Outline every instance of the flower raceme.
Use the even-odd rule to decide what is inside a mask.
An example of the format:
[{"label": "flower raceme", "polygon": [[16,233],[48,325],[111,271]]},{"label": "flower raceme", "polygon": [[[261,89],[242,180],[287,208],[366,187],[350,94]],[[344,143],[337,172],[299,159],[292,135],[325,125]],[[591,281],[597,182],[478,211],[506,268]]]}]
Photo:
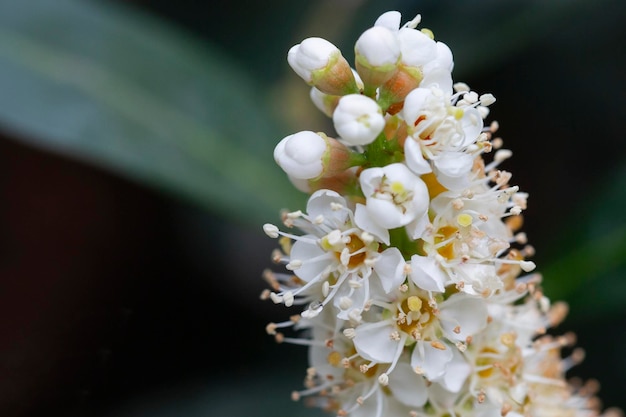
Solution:
[{"label": "flower raceme", "polygon": [[[269,287],[261,297],[297,310],[286,322],[268,324],[266,330],[279,341],[309,346],[309,363],[303,389],[291,395],[337,416],[368,417],[500,417],[553,416],[590,417],[602,414],[592,384],[577,387],[566,380],[565,373],[583,357],[577,348],[566,358],[560,353],[574,344],[574,335],[552,336],[546,331],[563,320],[567,309],[563,303],[553,303],[541,292],[541,277],[530,258],[534,252],[520,226],[528,195],[509,183],[513,175],[499,167],[513,153],[502,147],[502,139],[495,136],[499,124],[486,122],[494,96],[473,92],[466,83],[452,83],[453,56],[449,48],[426,29],[417,30],[420,15],[402,26],[400,13],[393,11],[382,14],[356,41],[354,69],[333,44],[320,38],[307,38],[288,52],[288,63],[311,88],[311,98],[316,107],[333,120],[335,135],[309,131],[297,132],[280,140],[273,156],[297,188],[310,194],[305,211],[283,212],[283,229],[267,223],[263,230],[280,244],[271,258],[284,268],[263,273]],[[618,410],[608,410],[601,415],[620,415]]]}]

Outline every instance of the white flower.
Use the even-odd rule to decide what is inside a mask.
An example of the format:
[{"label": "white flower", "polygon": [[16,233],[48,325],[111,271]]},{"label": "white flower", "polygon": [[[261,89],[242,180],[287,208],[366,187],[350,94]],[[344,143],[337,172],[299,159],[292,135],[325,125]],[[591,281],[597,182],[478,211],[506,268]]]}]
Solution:
[{"label": "white flower", "polygon": [[349,145],[366,145],[375,140],[382,131],[385,125],[385,120],[382,114],[382,110],[374,100],[368,97],[357,94],[352,94],[341,97],[333,114],[333,121],[335,129],[341,138]]},{"label": "white flower", "polygon": [[474,145],[479,138],[483,127],[483,120],[478,110],[472,106],[458,107],[453,103],[456,99],[435,88],[417,88],[407,95],[402,112],[402,116],[409,126],[409,133],[412,139],[405,142],[405,151],[407,166],[420,175],[431,171],[426,161],[430,162],[439,182],[448,189],[460,190],[469,186],[471,180],[470,173],[472,169],[474,158],[481,149]]},{"label": "white flower", "polygon": [[[391,375],[399,361],[405,346],[411,346],[411,368],[432,382],[439,382],[451,391],[458,390],[467,377],[470,366],[464,363],[464,357],[455,353],[458,344],[463,344],[487,325],[487,309],[485,301],[481,298],[456,294],[444,300],[442,294],[435,296],[440,302],[435,301],[428,292],[418,288],[409,282],[407,292],[398,291],[394,294],[381,295],[373,300],[373,305],[379,307],[379,313],[365,321],[355,328],[354,347],[359,355],[373,364],[389,364],[385,374]],[[456,376],[447,375],[446,370],[450,367],[456,368]]]},{"label": "white flower", "polygon": [[[355,44],[355,70],[350,67],[334,44],[319,38],[309,38],[290,50],[287,61],[311,87],[311,101],[333,120],[338,139],[307,131],[288,136],[275,147],[274,157],[297,188],[311,194],[304,212],[282,213],[285,228],[299,230],[300,235],[267,223],[262,229],[281,246],[272,253],[272,260],[287,270],[282,272],[264,271],[269,288],[260,297],[300,310],[284,322],[267,324],[266,331],[278,341],[309,346],[309,362],[304,389],[293,393],[294,399],[310,395],[309,403],[342,417],[435,417],[610,416],[599,411],[592,387],[568,383],[566,372],[582,360],[582,351],[573,348],[574,335],[555,336],[546,331],[561,322],[568,311],[564,303],[554,303],[542,293],[540,274],[528,274],[536,265],[528,259],[534,252],[521,228],[528,195],[509,183],[512,174],[497,167],[512,154],[501,146],[497,123],[483,124],[495,99],[491,94],[477,94],[463,82],[452,83],[453,54],[446,44],[436,41],[428,29],[417,30],[421,15],[401,26],[399,11],[383,13]],[[288,329],[301,337],[289,337]],[[563,347],[572,353],[563,356]]]},{"label": "white flower", "polygon": [[387,243],[388,239],[388,230],[407,225],[412,227],[413,236],[420,234],[424,230],[429,203],[428,189],[423,181],[409,170],[404,164],[396,163],[383,167],[365,169],[360,175],[360,184],[366,200],[366,205],[358,204],[355,213],[357,224],[364,229],[369,231],[379,237]]},{"label": "white flower", "polygon": [[370,235],[354,225],[353,215],[344,198],[335,192],[328,190],[318,190],[310,196],[307,206],[307,213],[297,212],[286,214],[285,223],[288,227],[296,227],[308,234],[299,236],[282,232],[274,225],[266,225],[264,229],[269,236],[275,238],[282,235],[296,241],[293,245],[288,247],[280,260],[299,280],[294,281],[293,276],[276,274],[279,284],[270,296],[275,303],[296,304],[309,304],[302,314],[308,317],[312,317],[320,312],[331,300],[337,309],[337,317],[342,319],[355,318],[363,311],[373,292],[381,292],[379,280],[373,273],[372,267],[374,258],[378,255],[379,242]]}]

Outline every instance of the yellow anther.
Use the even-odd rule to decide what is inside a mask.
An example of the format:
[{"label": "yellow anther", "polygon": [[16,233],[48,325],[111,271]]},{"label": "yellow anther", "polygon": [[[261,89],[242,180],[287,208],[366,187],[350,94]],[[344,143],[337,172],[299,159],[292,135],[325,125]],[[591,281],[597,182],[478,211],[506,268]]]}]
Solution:
[{"label": "yellow anther", "polygon": [[407,300],[408,307],[410,311],[420,311],[422,306],[422,300],[417,296],[410,296]]},{"label": "yellow anther", "polygon": [[466,213],[462,213],[457,216],[457,222],[460,226],[464,227],[468,227],[472,224],[473,220],[472,216]]}]

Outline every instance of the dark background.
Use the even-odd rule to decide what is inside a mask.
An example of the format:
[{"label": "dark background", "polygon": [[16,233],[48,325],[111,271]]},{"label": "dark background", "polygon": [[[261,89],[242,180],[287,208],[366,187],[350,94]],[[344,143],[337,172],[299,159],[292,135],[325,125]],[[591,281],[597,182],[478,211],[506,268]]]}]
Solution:
[{"label": "dark background", "polygon": [[[260,271],[269,266],[273,242],[258,231],[232,224],[204,209],[84,162],[29,146],[22,136],[0,126],[0,191],[4,201],[0,206],[0,416],[168,416],[319,415],[290,402],[289,391],[299,388],[306,365],[306,349],[277,344],[263,332],[266,322],[286,319],[288,311],[257,299],[263,287]],[[499,23],[517,14],[527,13],[528,2],[408,2],[347,1],[342,3],[275,1],[268,3],[136,0],[124,3],[176,25],[221,48],[265,83],[274,85],[278,101],[294,80],[306,99],[308,89],[291,74],[284,57],[288,48],[307,36],[325,36],[349,53],[353,41],[381,12],[394,8],[403,12],[403,21],[420,12],[426,25],[456,53],[454,80],[466,82],[478,92],[491,92],[498,98],[491,115],[500,122],[502,136],[515,155],[504,167],[514,173],[512,182],[530,194],[525,230],[536,249],[539,269],[577,243],[568,237],[584,226],[576,221],[594,213],[606,187],[624,188],[617,182],[624,171],[625,151],[623,127],[626,90],[624,2],[614,1],[593,8],[593,2],[576,2],[570,13],[539,15],[541,30],[508,30]],[[575,331],[588,355],[583,364],[571,370],[573,375],[598,378],[602,385],[600,396],[608,406],[626,407],[625,307],[598,316],[592,307],[603,303],[602,295],[591,281],[571,304],[588,307],[573,315],[556,331]],[[479,42],[492,30],[502,30],[501,38],[492,36],[479,57],[465,55],[454,46],[469,37]],[[312,18],[324,9],[336,11],[333,20]],[[601,212],[599,220],[623,222],[616,207],[617,216]],[[311,128],[297,120],[295,130]],[[620,283],[603,291],[624,290]],[[473,72],[477,60],[488,61]]]}]

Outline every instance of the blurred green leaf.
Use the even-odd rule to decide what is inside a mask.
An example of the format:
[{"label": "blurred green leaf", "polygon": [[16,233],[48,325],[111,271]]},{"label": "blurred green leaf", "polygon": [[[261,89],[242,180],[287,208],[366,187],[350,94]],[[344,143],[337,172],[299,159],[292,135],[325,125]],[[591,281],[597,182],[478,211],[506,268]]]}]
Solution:
[{"label": "blurred green leaf", "polygon": [[0,4],[0,124],[6,129],[34,145],[95,164],[139,182],[189,199],[223,216],[252,225],[277,217],[279,208],[300,206],[303,200],[273,161],[272,149],[283,133],[269,113],[267,102],[269,94],[223,54],[190,35],[140,11],[119,3],[76,0],[35,0],[27,2],[7,1]]},{"label": "blurred green leaf", "polygon": [[590,198],[591,204],[586,208],[573,210],[569,218],[571,227],[564,231],[552,244],[552,254],[562,253],[560,257],[555,257],[553,262],[541,269],[545,277],[543,286],[550,299],[565,299],[572,307],[572,317],[583,317],[591,318],[612,313],[623,309],[623,295],[626,291],[626,221],[623,210],[626,205],[626,165],[622,164],[622,169],[611,174],[610,178],[599,178],[597,182],[606,185],[595,195]]}]

